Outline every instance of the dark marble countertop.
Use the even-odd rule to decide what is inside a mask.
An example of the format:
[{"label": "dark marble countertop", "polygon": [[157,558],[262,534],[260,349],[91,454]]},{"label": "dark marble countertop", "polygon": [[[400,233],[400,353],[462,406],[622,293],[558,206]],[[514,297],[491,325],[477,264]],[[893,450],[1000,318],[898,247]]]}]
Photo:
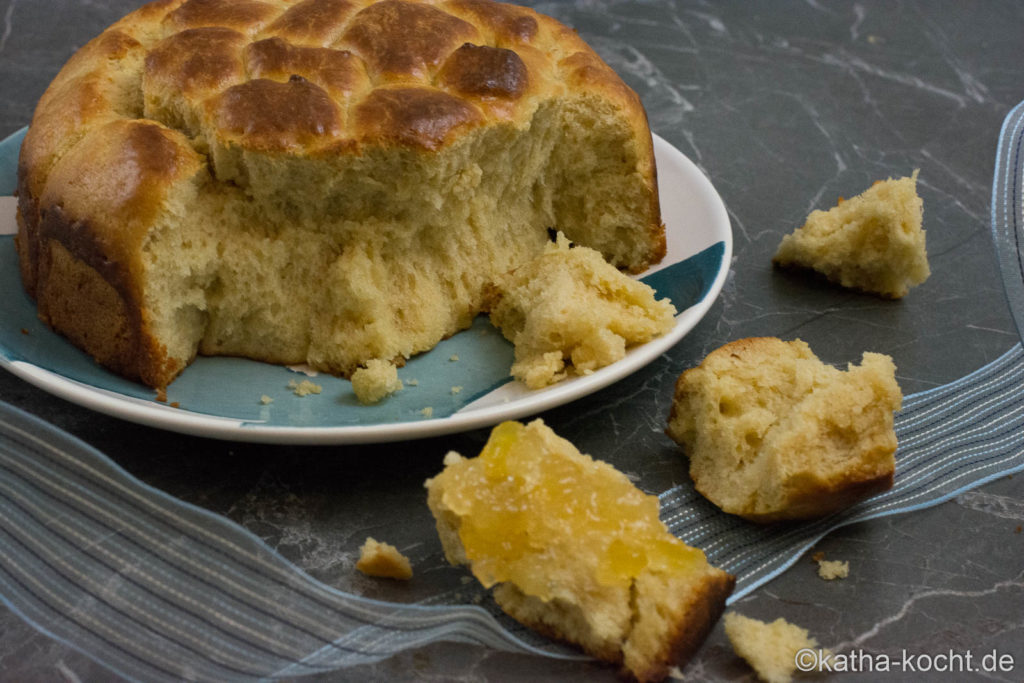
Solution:
[{"label": "dark marble countertop", "polygon": [[[989,233],[989,205],[997,139],[1003,117],[1024,95],[1024,3],[987,1],[729,2],[577,1],[530,3],[573,26],[641,94],[654,131],[692,159],[709,177],[727,206],[734,234],[734,255],[725,289],[707,316],[683,341],[641,371],[591,396],[543,414],[544,421],[583,450],[628,472],[643,490],[657,493],[687,479],[684,460],[662,432],[675,378],[714,348],[739,337],[766,335],[805,339],[824,361],[845,364],[870,349],[893,356],[905,395],[942,385],[993,361],[1019,340],[1006,304]],[[235,443],[167,433],[89,412],[0,371],[0,398],[41,417],[100,449],[142,481],[241,523],[317,579],[338,588],[385,599],[414,600],[416,588],[383,586],[352,571],[360,543],[370,534],[397,544],[417,565],[443,561],[421,487],[450,449],[474,455],[486,437],[486,430],[423,441],[352,447],[305,447]],[[849,579],[823,582],[809,556],[732,607],[767,621],[779,616],[808,628],[821,644],[881,653],[999,652],[1016,658],[1015,672],[978,675],[979,680],[1022,680],[1024,663],[1024,475],[1002,478],[928,510],[851,525],[827,536],[815,549],[851,564]],[[933,276],[897,303],[823,286],[772,269],[769,261],[782,235],[799,225],[810,211],[861,191],[877,179],[908,174],[918,167]],[[141,2],[137,0],[3,0],[0,8],[0,137],[29,123],[34,104],[62,63],[90,37]],[[326,680],[613,681],[616,674],[600,664],[559,662],[454,644],[440,644],[321,678]],[[113,676],[83,655],[35,631],[15,614],[0,608],[0,680],[110,680]],[[719,625],[685,671],[688,680],[745,680],[753,674],[732,652]],[[892,672],[882,680],[922,680],[920,673]],[[834,675],[841,680],[879,680],[878,673]]]}]

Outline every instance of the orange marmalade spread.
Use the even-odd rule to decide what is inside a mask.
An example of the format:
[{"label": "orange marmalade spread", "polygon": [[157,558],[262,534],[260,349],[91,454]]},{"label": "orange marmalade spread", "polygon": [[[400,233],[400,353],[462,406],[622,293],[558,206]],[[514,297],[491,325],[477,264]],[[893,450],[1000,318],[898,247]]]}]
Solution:
[{"label": "orange marmalade spread", "polygon": [[514,582],[523,592],[547,600],[552,598],[549,577],[571,570],[584,585],[591,582],[605,586],[628,586],[641,571],[685,572],[705,565],[704,554],[673,536],[659,519],[658,498],[642,493],[620,471],[579,452],[572,444],[556,435],[538,419],[528,425],[509,421],[496,426],[481,454],[475,459],[447,458],[445,471],[437,477],[443,488],[445,505],[461,519],[457,530],[474,575],[486,588],[502,582]]}]

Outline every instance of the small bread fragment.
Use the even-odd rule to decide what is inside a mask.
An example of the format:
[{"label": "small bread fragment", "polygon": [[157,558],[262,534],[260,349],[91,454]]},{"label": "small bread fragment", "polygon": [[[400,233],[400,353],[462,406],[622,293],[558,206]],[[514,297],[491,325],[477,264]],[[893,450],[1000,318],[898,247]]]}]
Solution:
[{"label": "small bread fragment", "polygon": [[701,550],[689,547],[669,532],[658,516],[658,498],[642,493],[619,471],[582,453],[538,419],[527,425],[510,421],[496,426],[479,457],[468,460],[453,452],[446,455],[444,471],[426,482],[428,500],[448,561],[467,565],[484,587],[494,587],[494,599],[509,615],[543,634],[577,644],[594,657],[623,666],[623,671],[641,681],[659,681],[695,651],[719,617],[734,586],[734,577],[710,565]]},{"label": "small bread fragment", "polygon": [[359,402],[365,405],[375,404],[391,394],[403,389],[403,382],[398,378],[397,367],[393,363],[379,359],[370,359],[364,366],[355,370],[351,377],[352,388]]},{"label": "small bread fragment", "polygon": [[[806,630],[781,618],[769,623],[744,616],[734,612],[725,613],[723,621],[725,632],[735,652],[753,668],[760,679],[766,683],[789,683],[797,669],[797,653],[803,650],[818,650],[818,643]],[[827,651],[821,650],[823,658]]]},{"label": "small bread fragment", "polygon": [[923,203],[916,191],[917,171],[912,176],[878,181],[863,193],[849,200],[840,200],[838,205],[827,211],[816,210],[811,213],[802,227],[783,238],[773,260],[776,265],[802,267],[812,269],[843,286],[877,294],[887,298],[900,298],[906,295],[910,288],[923,282],[931,275],[927,257],[925,232],[922,228]]},{"label": "small bread fragment", "polygon": [[368,537],[360,550],[360,557],[355,566],[360,571],[368,576],[407,580],[412,579],[413,573],[410,561],[395,546],[377,541],[373,537]]},{"label": "small bread fragment", "polygon": [[629,277],[607,262],[599,252],[583,246],[571,246],[565,236],[558,232],[557,242],[549,243],[541,255],[495,281],[488,302],[491,321],[515,347],[515,360],[510,373],[534,390],[563,380],[571,370],[578,374],[587,374],[624,358],[627,347],[648,342],[672,329],[676,310],[668,299],[657,300],[653,288]]},{"label": "small bread fragment", "polygon": [[822,559],[817,561],[818,567],[818,574],[820,578],[831,581],[831,580],[848,578],[850,569],[848,561]]},{"label": "small bread fragment", "polygon": [[891,357],[864,352],[860,366],[851,365],[845,372],[821,362],[801,339],[788,342],[775,338],[748,338],[732,342],[710,353],[699,366],[683,372],[677,381],[667,434],[685,448],[696,489],[722,510],[758,522],[813,518],[838,510],[862,498],[892,487],[897,441],[892,423],[902,400]]}]

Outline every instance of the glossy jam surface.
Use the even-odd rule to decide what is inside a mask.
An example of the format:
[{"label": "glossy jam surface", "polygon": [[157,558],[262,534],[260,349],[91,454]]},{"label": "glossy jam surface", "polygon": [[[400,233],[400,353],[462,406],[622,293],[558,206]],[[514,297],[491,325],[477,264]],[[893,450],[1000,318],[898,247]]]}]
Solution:
[{"label": "glossy jam surface", "polygon": [[603,586],[627,585],[644,569],[677,572],[703,565],[703,553],[680,542],[659,519],[658,498],[641,493],[622,473],[581,453],[538,420],[527,426],[512,421],[497,425],[479,457],[458,462],[446,468],[445,503],[462,518],[459,534],[474,574],[486,586],[505,581],[514,582],[523,592],[546,599],[552,596],[553,583],[570,577],[584,587],[596,584]]}]

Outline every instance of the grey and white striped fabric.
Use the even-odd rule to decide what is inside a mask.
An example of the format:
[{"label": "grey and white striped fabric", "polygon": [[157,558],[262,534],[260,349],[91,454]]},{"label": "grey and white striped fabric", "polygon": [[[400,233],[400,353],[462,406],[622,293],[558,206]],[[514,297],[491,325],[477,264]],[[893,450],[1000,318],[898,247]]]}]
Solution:
[{"label": "grey and white striped fabric", "polygon": [[0,595],[6,605],[39,629],[67,643],[128,678],[147,681],[205,680],[240,681],[308,674],[378,660],[402,650],[438,640],[454,640],[559,657],[578,656],[540,641],[544,650],[509,632],[485,609],[472,605],[425,606],[384,603],[336,591],[310,578],[239,525],[171,497],[136,480],[93,448],[21,411],[0,402]]}]

